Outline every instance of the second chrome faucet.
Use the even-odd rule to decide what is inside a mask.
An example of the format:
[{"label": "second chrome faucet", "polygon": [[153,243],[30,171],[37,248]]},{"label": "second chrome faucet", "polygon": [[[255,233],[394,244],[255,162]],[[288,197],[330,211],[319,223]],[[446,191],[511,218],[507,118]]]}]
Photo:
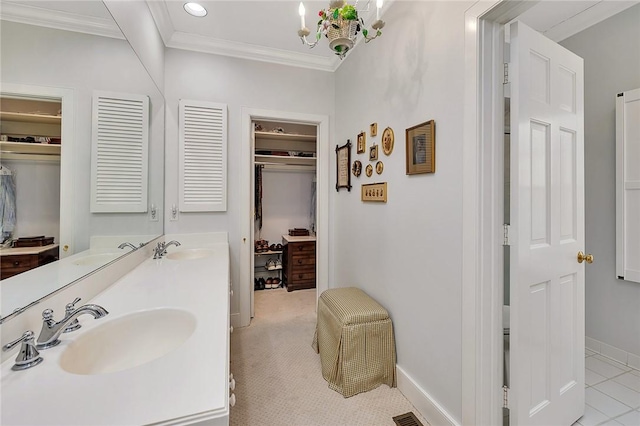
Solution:
[{"label": "second chrome faucet", "polygon": [[163,242],[159,242],[154,250],[154,254],[153,259],[159,259],[163,257],[167,252],[166,253],[166,248],[172,245],[175,245],[176,247],[182,245],[177,241],[173,240],[167,243]]}]

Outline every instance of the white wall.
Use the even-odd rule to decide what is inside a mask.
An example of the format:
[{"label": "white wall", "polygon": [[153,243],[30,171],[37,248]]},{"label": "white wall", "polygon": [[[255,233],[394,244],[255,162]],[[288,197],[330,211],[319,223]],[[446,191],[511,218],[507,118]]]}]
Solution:
[{"label": "white wall", "polygon": [[[268,240],[269,244],[282,243],[282,235],[288,233],[288,229],[296,227],[303,228],[310,228],[310,212],[311,206],[312,184],[315,173],[264,171],[263,175],[263,225],[260,238]],[[255,237],[258,238],[257,225]]]},{"label": "white wall", "polygon": [[[464,2],[395,2],[384,18],[388,25],[382,37],[353,51],[336,73],[336,141],[341,144],[350,138],[353,143],[360,131],[367,130],[367,146],[380,142],[383,129],[389,125],[395,132],[395,148],[390,156],[378,155],[385,165],[381,176],[352,178],[353,191],[332,192],[332,202],[335,206],[333,232],[334,286],[359,286],[388,309],[394,324],[398,365],[456,420],[461,420],[461,291],[462,151],[464,40],[464,12],[471,4]],[[436,121],[436,174],[405,176],[405,129],[431,119]],[[388,204],[361,203],[360,184],[388,181]],[[352,158],[368,164],[368,156],[352,149]],[[370,138],[368,125],[373,122],[378,122],[378,137]]]},{"label": "white wall", "polygon": [[[240,203],[241,107],[333,116],[334,102],[334,74],[326,72],[316,71],[168,48],[165,55],[166,140],[165,185],[165,234],[210,232],[225,231],[229,233],[231,277],[233,283],[238,283],[239,278],[240,240]],[[228,170],[227,174],[228,212],[208,213],[180,213],[176,221],[171,221],[170,212],[172,204],[178,205],[178,103],[179,99],[202,100],[228,104]],[[231,304],[232,315],[239,313],[240,286],[236,284]]]},{"label": "white wall", "polygon": [[586,252],[594,254],[595,263],[586,267],[586,335],[601,342],[640,356],[640,284],[616,279],[615,264],[615,102],[618,93],[640,87],[640,5],[637,5],[561,42],[563,46],[584,58],[585,76],[585,144],[586,228]]},{"label": "white wall", "polygon": [[90,214],[91,117],[93,89],[129,93],[150,94],[151,105],[150,154],[150,189],[149,202],[158,205],[161,214],[163,191],[162,171],[164,143],[164,101],[127,42],[122,40],[1,21],[1,73],[2,83],[9,83],[68,88],[74,89],[76,113],[73,153],[66,152],[63,139],[63,155],[73,155],[73,178],[75,195],[74,218],[75,241],[70,244],[76,252],[88,248],[90,235],[161,234],[163,221],[150,222],[146,214]]},{"label": "white wall", "polygon": [[3,165],[13,171],[16,188],[16,225],[12,234],[12,238],[43,235],[49,237],[54,237],[54,241],[58,243],[60,239],[60,162],[21,160],[2,160]]}]

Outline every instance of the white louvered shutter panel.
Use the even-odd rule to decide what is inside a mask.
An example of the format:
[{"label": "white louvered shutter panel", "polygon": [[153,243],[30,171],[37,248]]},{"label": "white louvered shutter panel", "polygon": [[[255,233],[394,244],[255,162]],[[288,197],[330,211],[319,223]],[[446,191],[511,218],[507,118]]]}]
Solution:
[{"label": "white louvered shutter panel", "polygon": [[180,100],[179,107],[179,183],[180,187],[179,196],[180,212],[203,212],[226,211],[227,207],[226,181],[227,153],[227,105],[202,101]]},{"label": "white louvered shutter panel", "polygon": [[127,94],[93,91],[92,126],[91,213],[118,213],[147,212],[148,170],[149,101],[146,95]]}]

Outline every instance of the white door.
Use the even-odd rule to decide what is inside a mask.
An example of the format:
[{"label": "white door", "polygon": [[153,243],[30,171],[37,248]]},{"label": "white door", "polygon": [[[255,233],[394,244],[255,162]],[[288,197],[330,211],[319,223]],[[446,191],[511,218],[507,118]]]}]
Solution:
[{"label": "white door", "polygon": [[584,264],[577,263],[577,252],[585,250],[584,241],[583,59],[519,22],[510,24],[510,54],[509,77],[511,85],[511,234],[510,301],[511,307],[510,342],[511,368],[509,404],[511,425],[571,425],[584,413]]}]

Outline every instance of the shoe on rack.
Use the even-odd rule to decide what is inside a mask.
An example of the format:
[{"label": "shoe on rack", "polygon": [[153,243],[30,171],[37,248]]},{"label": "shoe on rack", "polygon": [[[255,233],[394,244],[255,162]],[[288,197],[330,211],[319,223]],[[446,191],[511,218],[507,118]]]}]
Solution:
[{"label": "shoe on rack", "polygon": [[260,277],[258,280],[259,288],[259,290],[264,290],[266,287],[266,283],[264,279],[265,278]]},{"label": "shoe on rack", "polygon": [[274,269],[278,270],[282,269],[282,261],[279,257],[275,262]]},{"label": "shoe on rack", "polygon": [[269,246],[269,250],[272,251],[276,251],[276,246],[277,248],[276,244],[272,244]]},{"label": "shoe on rack", "polygon": [[276,268],[276,262],[275,260],[271,258],[272,259],[268,259],[265,266],[267,269],[268,270],[275,270]]},{"label": "shoe on rack", "polygon": [[283,247],[282,244],[277,244],[276,247],[276,251],[282,251]]},{"label": "shoe on rack", "polygon": [[272,279],[272,288],[279,288],[281,283],[281,280],[277,277]]},{"label": "shoe on rack", "polygon": [[254,291],[260,290],[259,280],[256,278],[254,278]]},{"label": "shoe on rack", "polygon": [[267,277],[266,284],[266,289],[270,289],[273,288],[272,278],[270,276],[268,279]]}]

